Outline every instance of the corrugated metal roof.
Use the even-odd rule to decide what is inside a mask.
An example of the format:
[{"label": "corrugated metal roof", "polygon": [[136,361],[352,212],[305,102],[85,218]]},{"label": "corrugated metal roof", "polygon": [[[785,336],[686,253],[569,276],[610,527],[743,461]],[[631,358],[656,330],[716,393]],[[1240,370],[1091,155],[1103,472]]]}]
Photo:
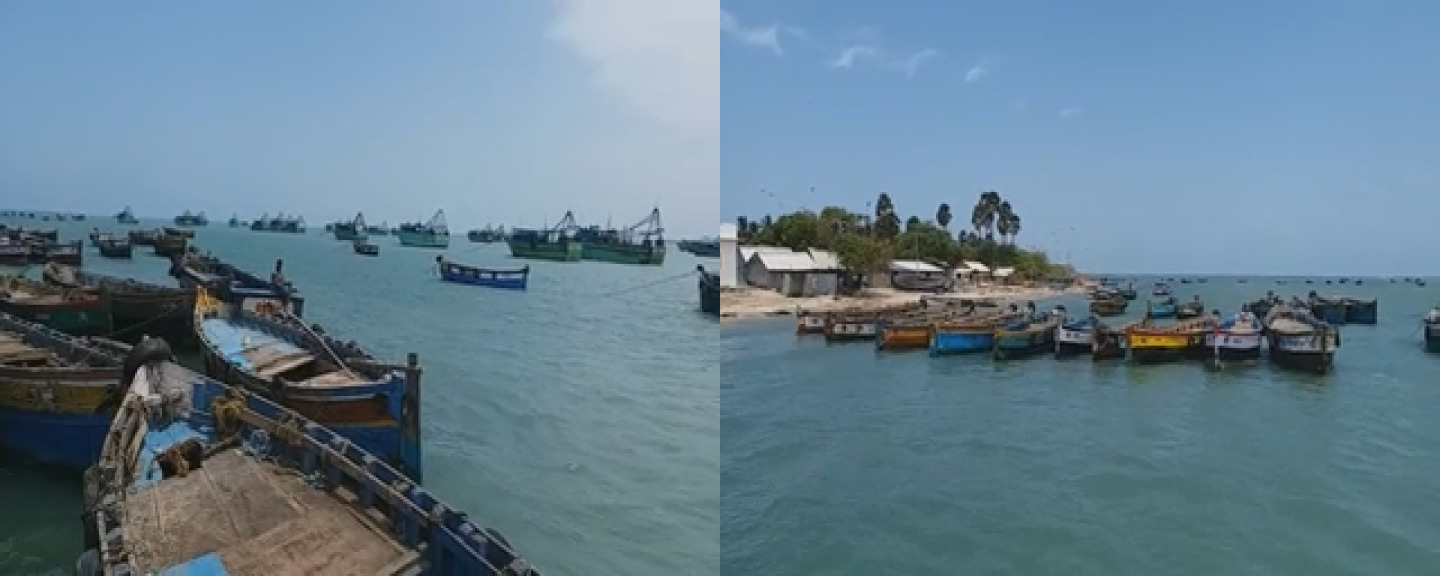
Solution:
[{"label": "corrugated metal roof", "polygon": [[767,271],[774,272],[799,272],[817,270],[816,266],[809,254],[802,252],[787,251],[783,252],[773,251],[757,251],[752,258],[758,259]]},{"label": "corrugated metal roof", "polygon": [[938,273],[944,271],[940,268],[922,261],[912,260],[895,260],[890,263],[889,268],[890,272],[907,272],[930,273]]},{"label": "corrugated metal roof", "polygon": [[839,260],[838,255],[830,251],[818,249],[810,248],[808,253],[812,260],[816,269],[823,270],[842,270],[843,268]]},{"label": "corrugated metal roof", "polygon": [[748,262],[754,254],[762,252],[776,252],[785,253],[794,252],[790,249],[785,247],[762,246],[756,245],[740,246],[739,249],[741,256],[744,261]]}]

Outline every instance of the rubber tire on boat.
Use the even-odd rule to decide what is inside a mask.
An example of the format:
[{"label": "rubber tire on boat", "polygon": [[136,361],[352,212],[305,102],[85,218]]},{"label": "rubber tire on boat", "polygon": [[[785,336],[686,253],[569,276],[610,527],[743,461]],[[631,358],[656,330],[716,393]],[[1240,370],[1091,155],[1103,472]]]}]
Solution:
[{"label": "rubber tire on boat", "polygon": [[101,574],[99,552],[97,549],[92,548],[84,551],[77,559],[75,565],[75,572],[76,576],[97,576]]},{"label": "rubber tire on boat", "polygon": [[171,347],[164,339],[155,337],[147,337],[138,344],[134,346],[124,360],[122,378],[120,384],[121,390],[128,390],[138,370],[145,365],[158,362],[173,361],[174,357]]}]

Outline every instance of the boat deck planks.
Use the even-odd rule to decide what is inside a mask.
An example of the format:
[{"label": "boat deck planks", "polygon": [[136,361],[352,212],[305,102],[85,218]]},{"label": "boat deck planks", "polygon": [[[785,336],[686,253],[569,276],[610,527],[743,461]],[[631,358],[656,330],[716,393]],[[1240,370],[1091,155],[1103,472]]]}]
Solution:
[{"label": "boat deck planks", "polygon": [[137,565],[148,571],[178,565],[211,552],[217,553],[229,574],[277,576],[322,574],[327,575],[384,573],[406,563],[404,559],[415,557],[383,535],[383,529],[351,511],[341,500],[309,486],[299,477],[229,449],[214,455],[186,477],[172,477],[126,500],[125,507],[130,520],[124,538],[132,543]]},{"label": "boat deck planks", "polygon": [[51,361],[55,358],[50,351],[31,346],[22,339],[6,333],[0,333],[0,364],[20,365]]}]

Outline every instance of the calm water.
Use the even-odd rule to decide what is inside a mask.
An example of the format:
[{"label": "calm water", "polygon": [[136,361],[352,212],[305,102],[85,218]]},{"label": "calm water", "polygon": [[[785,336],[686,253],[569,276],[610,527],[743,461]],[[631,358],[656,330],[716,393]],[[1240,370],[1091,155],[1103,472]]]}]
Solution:
[{"label": "calm water", "polygon": [[[1214,307],[1230,310],[1270,289],[1337,291],[1380,297],[1381,324],[1345,327],[1336,371],[1325,377],[1285,373],[1263,365],[1212,373],[1195,364],[1138,367],[1042,357],[998,365],[981,356],[930,360],[924,353],[877,353],[868,345],[829,345],[813,337],[797,338],[789,321],[742,323],[722,328],[722,570],[735,573],[796,574],[1433,574],[1440,571],[1440,449],[1440,356],[1421,351],[1417,319],[1440,295],[1440,290],[1372,280],[1356,287],[1215,278],[1207,284],[1176,285],[1176,296],[1187,299],[1198,292]],[[1070,310],[1084,309],[1082,300],[1070,300]]]},{"label": "calm water", "polygon": [[[719,368],[716,321],[699,313],[693,269],[696,263],[713,264],[672,249],[665,266],[653,268],[604,264],[531,262],[530,290],[520,293],[441,283],[430,271],[437,251],[400,247],[392,237],[376,237],[382,252],[378,258],[362,257],[318,230],[301,237],[227,229],[223,223],[199,231],[197,245],[256,273],[267,273],[276,257],[285,259],[285,273],[307,297],[306,317],[336,336],[359,341],[381,356],[402,360],[406,352],[417,351],[425,368],[424,420],[426,485],[481,524],[495,527],[548,574],[711,574],[719,572]],[[70,573],[81,544],[79,475],[37,470],[13,460],[0,460],[0,574]],[[166,260],[138,253],[133,261],[109,261],[88,252],[87,268],[168,283]],[[457,236],[448,257],[468,264],[519,267],[503,245],[474,245]],[[66,238],[82,237],[92,226],[115,230],[122,228],[102,221],[63,223],[23,221],[31,227],[59,227]]]}]

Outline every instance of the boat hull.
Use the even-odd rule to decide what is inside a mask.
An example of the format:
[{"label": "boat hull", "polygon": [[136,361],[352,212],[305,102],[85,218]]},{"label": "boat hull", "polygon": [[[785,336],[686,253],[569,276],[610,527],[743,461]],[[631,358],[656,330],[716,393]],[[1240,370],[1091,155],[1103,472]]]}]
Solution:
[{"label": "boat hull", "polygon": [[583,244],[576,242],[554,243],[545,243],[511,240],[507,242],[513,257],[519,258],[569,262],[581,260],[583,255]]},{"label": "boat hull", "polygon": [[1329,373],[1333,368],[1334,356],[1339,347],[1339,334],[1332,329],[1324,336],[1309,334],[1279,334],[1272,332],[1268,334],[1269,356],[1272,362],[1281,367],[1293,370],[1323,374]]},{"label": "boat hull", "polygon": [[1094,330],[1089,328],[1071,329],[1063,326],[1056,328],[1055,341],[1055,355],[1060,356],[1070,356],[1091,354],[1094,348]]},{"label": "boat hull", "polygon": [[1134,331],[1126,335],[1130,359],[1138,363],[1161,363],[1196,357],[1204,350],[1204,336],[1189,333],[1145,332]]},{"label": "boat hull", "polygon": [[716,316],[720,316],[720,297],[719,280],[718,275],[714,274],[703,273],[698,281],[698,285],[700,300],[700,307],[702,312],[711,315]]},{"label": "boat hull", "polygon": [[446,267],[441,267],[441,279],[448,282],[501,289],[526,290],[528,282],[528,270],[524,272],[516,271],[478,271],[473,275],[467,274],[462,271],[451,270]]},{"label": "boat hull", "polygon": [[1369,301],[1355,301],[1347,302],[1345,313],[1345,323],[1352,324],[1373,325],[1378,324],[1378,302],[1374,300]]},{"label": "boat hull", "polygon": [[1257,360],[1261,355],[1263,337],[1259,332],[1235,333],[1222,331],[1217,333],[1208,333],[1205,337],[1205,347],[1209,352],[1210,356],[1226,361],[1236,361]]},{"label": "boat hull", "polygon": [[82,470],[95,462],[110,422],[110,414],[96,412],[106,394],[106,387],[118,383],[120,371],[116,369],[105,379],[75,382],[62,380],[30,381],[0,374],[0,448],[23,455],[40,463]]},{"label": "boat hull", "polygon": [[875,340],[878,336],[878,323],[874,320],[832,320],[827,322],[825,332],[825,338],[827,342],[846,342]]},{"label": "boat hull", "polygon": [[801,335],[810,334],[823,334],[825,331],[826,319],[824,315],[811,313],[799,313],[797,318],[796,333]]},{"label": "boat hull", "polygon": [[664,244],[654,244],[650,246],[618,244],[603,244],[586,242],[582,244],[582,259],[613,263],[645,265],[663,265],[666,253]]},{"label": "boat hull", "polygon": [[936,327],[933,333],[929,348],[930,356],[937,356],[967,354],[993,351],[995,343],[995,332],[989,328],[951,329]]},{"label": "boat hull", "polygon": [[1328,324],[1335,325],[1341,325],[1346,323],[1346,306],[1340,302],[1312,302],[1309,307],[1312,314],[1317,318]]},{"label": "boat hull", "polygon": [[437,234],[421,232],[400,231],[397,235],[402,246],[443,249],[448,247],[450,243],[450,235],[446,234]]},{"label": "boat hull", "polygon": [[79,336],[104,336],[113,333],[110,301],[104,297],[93,300],[55,304],[33,304],[4,300],[0,300],[0,312],[5,312],[27,321],[42,325],[67,334]]},{"label": "boat hull", "polygon": [[1000,331],[996,333],[994,347],[992,354],[994,359],[1001,360],[1025,358],[1054,350],[1055,340],[1055,330],[1053,326],[1044,326],[1021,331]]},{"label": "boat hull", "polygon": [[1424,338],[1424,345],[1426,350],[1433,353],[1440,353],[1440,325],[1434,324],[1427,324],[1423,326]]},{"label": "boat hull", "polygon": [[883,325],[879,336],[876,340],[877,349],[884,350],[907,350],[928,349],[931,338],[932,327],[927,325]]},{"label": "boat hull", "polygon": [[200,341],[205,374],[214,379],[244,388],[293,410],[299,414],[334,430],[368,452],[386,461],[417,481],[422,478],[418,436],[406,432],[407,395],[405,378],[395,375],[360,386],[298,388],[287,386],[250,370],[244,350],[267,338],[286,341],[300,337],[291,329],[272,324],[251,326],[244,320],[197,319],[196,334]]}]

